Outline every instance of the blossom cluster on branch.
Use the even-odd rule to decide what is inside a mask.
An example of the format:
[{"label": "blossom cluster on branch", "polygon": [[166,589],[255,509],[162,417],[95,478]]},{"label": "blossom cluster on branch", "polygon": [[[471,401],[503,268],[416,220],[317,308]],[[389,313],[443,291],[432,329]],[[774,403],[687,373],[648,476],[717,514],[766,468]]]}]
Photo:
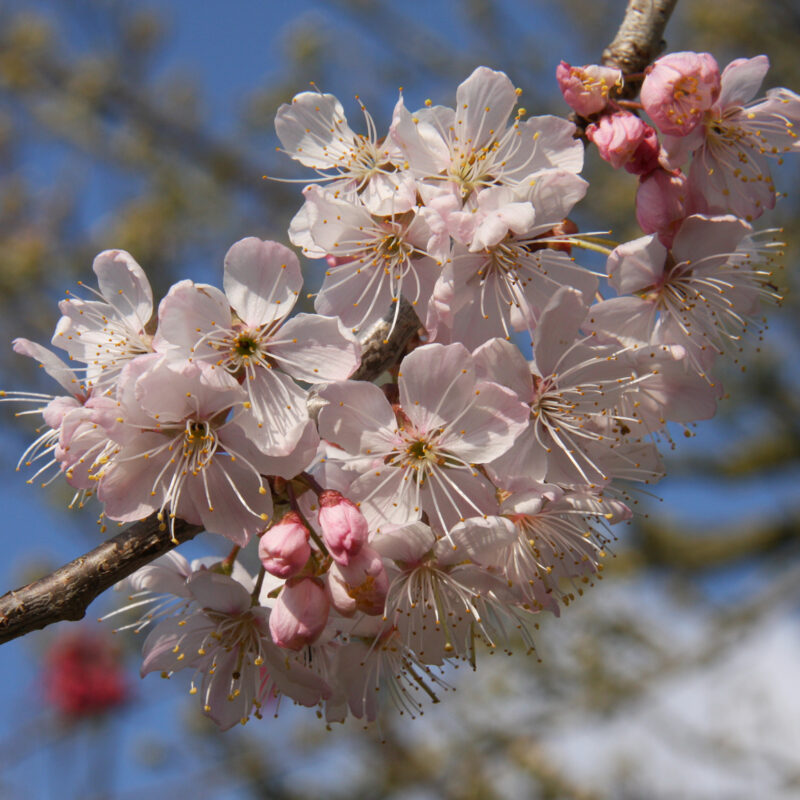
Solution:
[{"label": "blossom cluster on branch", "polygon": [[[640,101],[654,128],[620,98],[626,76],[608,68],[559,66],[557,76],[566,100],[589,123],[585,133],[608,162],[640,176],[636,214],[646,235],[612,248],[598,235],[581,234],[569,216],[589,186],[580,176],[584,148],[572,123],[554,116],[527,116],[507,75],[481,66],[457,88],[455,109],[427,103],[412,113],[399,97],[388,132],[381,136],[365,108],[366,134],[354,132],[334,95],[305,91],[279,109],[275,125],[285,153],[316,173],[289,228],[290,241],[308,258],[325,260],[327,270],[312,313],[290,316],[304,281],[298,256],[283,244],[248,237],[229,248],[220,288],[185,280],[174,285],[157,307],[142,267],[125,251],[105,251],[93,262],[98,288],[64,299],[52,343],[69,355],[70,365],[41,345],[17,338],[15,351],[36,359],[64,390],[58,397],[7,392],[6,399],[29,400],[43,427],[22,459],[45,484],[60,476],[75,488],[75,504],[96,496],[107,519],[126,523],[156,513],[167,537],[179,518],[231,540],[231,553],[190,562],[173,550],[123,582],[141,616],[125,627],[147,630],[142,673],[191,671],[190,690],[220,727],[229,728],[281,700],[319,707],[325,720],[374,719],[383,695],[414,716],[446,687],[444,666],[461,660],[475,665],[477,641],[491,647],[531,646],[538,613],[556,613],[598,575],[614,523],[630,519],[630,483],[654,484],[663,473],[658,444],[672,442],[667,428],[713,417],[722,389],[713,371],[718,358],[736,356],[764,298],[779,299],[770,274],[775,242],[750,224],[776,201],[768,159],[799,148],[800,97],[783,88],[751,103],[767,68],[766,56],[733,62],[722,74],[708,53],[663,56],[645,75]],[[416,311],[420,331],[397,365],[372,382],[349,380],[377,321],[395,325],[404,300]],[[605,274],[591,272],[576,255],[590,249],[607,254]],[[240,550],[256,540],[261,569],[253,576],[240,564]]]}]

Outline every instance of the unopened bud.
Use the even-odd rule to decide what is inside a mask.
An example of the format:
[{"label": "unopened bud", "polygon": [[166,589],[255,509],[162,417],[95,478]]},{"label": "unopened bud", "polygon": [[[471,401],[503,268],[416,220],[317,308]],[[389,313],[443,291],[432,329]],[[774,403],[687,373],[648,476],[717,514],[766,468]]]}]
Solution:
[{"label": "unopened bud", "polygon": [[261,538],[259,543],[258,552],[261,562],[267,572],[280,578],[288,578],[298,573],[305,565],[309,558],[311,551],[309,543],[309,532],[298,513],[291,511],[285,515],[281,521],[266,532]]},{"label": "unopened bud", "polygon": [[356,555],[368,540],[368,527],[366,519],[356,505],[337,491],[327,490],[322,492],[319,498],[319,522],[324,540],[332,557],[337,563],[347,565],[352,557]]},{"label": "unopened bud", "polygon": [[269,628],[272,639],[278,646],[293,650],[299,650],[303,647],[314,642],[322,632],[327,622],[330,604],[329,598],[322,586],[315,578],[305,577],[288,581],[283,588],[271,612],[269,620]]}]

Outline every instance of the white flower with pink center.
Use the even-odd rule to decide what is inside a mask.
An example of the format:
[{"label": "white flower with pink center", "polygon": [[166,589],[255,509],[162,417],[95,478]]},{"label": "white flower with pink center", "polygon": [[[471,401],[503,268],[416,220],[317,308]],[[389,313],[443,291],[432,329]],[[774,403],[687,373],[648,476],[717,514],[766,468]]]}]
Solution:
[{"label": "white flower with pink center", "polygon": [[94,259],[93,268],[98,280],[98,290],[88,289],[99,299],[87,300],[74,296],[62,301],[59,305],[62,315],[51,343],[69,352],[70,358],[85,364],[85,382],[87,387],[100,393],[112,390],[119,373],[128,361],[137,356],[152,351],[152,337],[147,327],[153,312],[153,298],[151,288],[143,270],[130,254],[121,250],[108,250],[101,253]]},{"label": "white flower with pink center", "polygon": [[319,413],[320,434],[362,463],[373,464],[351,486],[347,495],[357,501],[373,527],[386,522],[400,524],[420,518],[425,513],[445,530],[467,517],[494,513],[497,507],[493,488],[476,467],[506,452],[527,424],[528,409],[510,390],[496,384],[477,380],[471,354],[459,343],[447,346],[435,344],[417,348],[402,361],[399,374],[399,402],[394,408],[376,385],[359,382],[332,384],[319,393],[327,403]]},{"label": "white flower with pink center", "polygon": [[730,63],[722,73],[719,98],[703,115],[702,121],[685,137],[665,136],[664,145],[673,166],[680,166],[693,153],[689,179],[694,209],[703,213],[718,214],[732,213],[747,220],[753,220],[775,205],[776,194],[768,159],[773,158],[780,162],[785,153],[800,151],[800,140],[796,129],[800,122],[800,96],[785,88],[771,89],[762,100],[753,101],[769,67],[768,57],[762,55],[751,59],[738,59]]},{"label": "white flower with pink center", "polygon": [[565,120],[550,116],[534,117],[523,121],[524,109],[519,109],[510,125],[509,120],[519,94],[506,74],[479,66],[457,89],[455,110],[441,106],[429,107],[410,114],[400,101],[396,106],[390,136],[399,143],[407,157],[409,168],[418,178],[440,183],[444,180],[453,184],[465,201],[479,188],[499,184],[516,185],[532,173],[545,169],[562,168],[578,174],[583,166],[583,144],[573,138],[574,126]]},{"label": "white flower with pink center", "polygon": [[340,102],[332,95],[319,92],[304,92],[295,96],[290,104],[281,105],[276,115],[275,126],[285,152],[296,161],[317,171],[320,180],[327,181],[327,188],[338,196],[358,197],[372,213],[384,215],[408,211],[416,204],[416,189],[413,176],[402,170],[405,159],[401,150],[390,137],[380,139],[372,118],[362,103],[361,109],[365,117],[367,134],[357,134],[349,126]]},{"label": "white flower with pink center", "polygon": [[634,391],[640,382],[648,378],[638,376],[624,349],[617,345],[597,346],[578,333],[588,309],[581,295],[574,289],[563,287],[555,295],[543,312],[533,336],[534,361],[529,365],[518,349],[508,342],[494,338],[474,353],[479,376],[510,386],[529,408],[530,422],[508,451],[487,465],[494,482],[504,489],[519,490],[536,483],[605,485],[614,477],[650,482],[660,477],[661,469],[655,445],[640,440],[648,432],[638,418],[621,410],[620,405],[626,393]]},{"label": "white flower with pink center", "polygon": [[315,308],[319,313],[339,316],[343,324],[357,332],[366,328],[383,317],[391,306],[399,313],[399,300],[402,295],[414,306],[418,317],[425,324],[429,300],[443,264],[449,256],[449,237],[444,245],[431,229],[423,212],[376,219],[363,205],[342,200],[316,186],[305,189],[305,218],[309,227],[301,239],[292,238],[299,246],[306,237],[313,245],[303,247],[304,254],[311,258],[331,256],[336,260],[326,271],[324,281],[315,301]]},{"label": "white flower with pink center", "polygon": [[313,384],[346,379],[359,364],[359,347],[353,336],[334,318],[302,313],[288,320],[303,282],[299,261],[292,251],[280,244],[251,237],[235,243],[226,254],[224,278],[225,294],[211,286],[183,280],[173,287],[160,305],[157,349],[181,358],[212,364],[242,379],[246,395],[243,399],[250,413],[242,416],[238,422],[250,431],[253,441],[264,453],[274,456],[287,455],[295,448],[309,421],[306,405],[307,391],[297,384],[297,380]]},{"label": "white flower with pink center", "polygon": [[118,449],[97,469],[98,497],[104,504],[107,517],[121,521],[135,521],[156,512],[167,517],[171,529],[176,516],[244,545],[254,533],[264,529],[272,514],[272,498],[263,476],[282,474],[291,478],[312,460],[316,447],[316,437],[305,443],[302,438],[295,453],[285,457],[269,457],[257,450],[244,429],[231,414],[232,409],[240,407],[247,394],[227,371],[198,362],[168,362],[153,354],[132,362],[122,374],[117,407],[102,420],[111,437],[118,442]]},{"label": "white flower with pink center", "polygon": [[189,693],[200,695],[203,709],[223,731],[247,720],[252,713],[259,718],[262,705],[269,698],[284,694],[302,705],[314,706],[331,693],[324,681],[301,664],[286,657],[286,652],[271,642],[269,634],[269,609],[257,604],[247,589],[233,578],[212,570],[193,572],[180,589],[186,604],[175,614],[161,621],[147,637],[143,650],[142,676],[159,670],[165,678],[189,666],[195,670]]},{"label": "white flower with pink center", "polygon": [[679,345],[683,347],[694,370],[704,375],[718,354],[733,346],[739,348],[738,341],[750,325],[762,297],[777,299],[768,266],[771,244],[759,245],[750,233],[750,225],[733,216],[708,217],[697,215],[685,219],[676,236],[669,252],[653,234],[618,246],[609,257],[607,267],[611,285],[623,295],[593,305],[585,328],[610,336],[627,345]]}]

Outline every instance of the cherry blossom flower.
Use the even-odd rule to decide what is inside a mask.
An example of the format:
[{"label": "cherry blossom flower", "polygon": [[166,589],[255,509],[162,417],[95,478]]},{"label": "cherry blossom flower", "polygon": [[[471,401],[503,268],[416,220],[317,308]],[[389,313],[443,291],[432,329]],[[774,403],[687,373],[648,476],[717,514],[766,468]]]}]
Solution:
[{"label": "cherry blossom flower", "polygon": [[699,124],[704,114],[719,97],[721,85],[719,68],[715,59],[708,53],[680,52],[665,55],[658,59],[648,68],[640,92],[640,100],[647,113],[663,133],[678,136],[685,136]]},{"label": "cherry blossom flower", "polygon": [[614,91],[622,88],[623,78],[621,70],[597,65],[586,65],[582,67],[575,67],[562,60],[556,69],[556,79],[566,102],[575,112],[584,117],[589,117],[603,110],[609,102],[609,95]]},{"label": "cherry blossom flower", "polygon": [[252,712],[258,717],[265,701],[276,694],[284,694],[302,705],[313,706],[331,692],[323,680],[302,665],[285,657],[285,652],[272,642],[269,635],[269,609],[253,603],[250,593],[241,583],[226,575],[208,570],[202,570],[193,574],[185,584],[191,600],[179,613],[162,620],[148,635],[143,650],[142,677],[157,670],[167,677],[188,666],[195,670],[190,693],[199,693],[203,709],[223,731],[248,719]]},{"label": "cherry blossom flower", "polygon": [[282,104],[276,113],[275,127],[285,152],[305,166],[315,169],[334,195],[353,198],[356,194],[370,212],[376,214],[394,214],[409,211],[416,203],[416,189],[413,176],[402,170],[405,159],[397,144],[390,137],[379,139],[373,119],[362,103],[361,108],[365,118],[367,134],[356,134],[349,126],[340,102],[332,95],[319,92],[304,92],[295,96],[290,104]]},{"label": "cherry blossom flower", "polygon": [[692,196],[693,210],[708,214],[724,214],[730,212],[748,221],[756,218],[775,205],[776,193],[768,162],[769,157],[781,160],[784,153],[800,151],[800,140],[795,129],[800,122],[800,97],[792,91],[782,88],[768,90],[765,98],[752,101],[769,67],[769,59],[764,55],[749,59],[736,59],[723,70],[719,98],[704,114],[702,121],[687,136],[663,138],[671,166],[679,167],[693,154],[689,177]]},{"label": "cherry blossom flower", "polygon": [[211,363],[237,376],[242,376],[247,395],[242,401],[250,413],[240,418],[240,424],[251,432],[253,442],[268,455],[284,456],[295,448],[308,423],[307,394],[294,380],[316,383],[346,379],[359,364],[359,348],[352,335],[334,318],[303,314],[287,320],[303,282],[298,257],[283,245],[250,237],[233,244],[225,257],[224,294],[211,286],[182,280],[172,288],[159,307],[158,349],[176,357]]},{"label": "cherry blossom flower", "polygon": [[121,370],[130,359],[152,351],[152,337],[147,327],[153,312],[152,292],[144,271],[128,252],[120,250],[108,250],[101,253],[94,259],[93,268],[98,280],[98,290],[89,289],[99,299],[87,300],[72,296],[59,304],[62,315],[52,340],[53,344],[66,350],[71,358],[85,364],[85,385],[99,393],[109,391],[113,386]]},{"label": "cherry blossom flower", "polygon": [[315,186],[305,189],[307,230],[301,237],[291,232],[293,242],[301,247],[306,239],[312,244],[303,247],[304,254],[312,258],[334,256],[337,262],[326,270],[325,279],[315,301],[315,309],[320,313],[338,316],[343,323],[357,332],[377,322],[393,303],[395,312],[399,311],[399,300],[402,295],[414,306],[418,317],[425,324],[429,299],[442,265],[449,257],[449,239],[444,247],[430,228],[425,213],[406,214],[385,219],[375,219],[364,206],[341,200]]},{"label": "cherry blossom flower", "polygon": [[331,384],[319,393],[328,404],[319,413],[319,428],[323,437],[343,448],[346,453],[374,465],[353,483],[348,492],[371,522],[381,520],[401,524],[418,518],[425,511],[446,529],[465,517],[491,512],[496,506],[493,489],[474,465],[492,460],[506,451],[527,423],[527,409],[510,391],[494,383],[477,381],[470,353],[459,343],[447,346],[433,344],[418,348],[402,360],[399,375],[399,403],[395,411],[378,387],[362,382]]},{"label": "cherry blossom flower", "polygon": [[176,516],[245,545],[252,534],[264,528],[272,513],[271,497],[262,474],[277,474],[281,459],[266,457],[252,445],[245,430],[228,413],[243,402],[246,393],[229,373],[201,362],[168,362],[155,355],[133,361],[123,372],[116,415],[105,420],[109,435],[119,443],[116,451],[98,471],[98,498],[104,503],[107,516],[120,521],[134,521],[155,512],[167,515],[171,528]]},{"label": "cherry blossom flower", "polygon": [[519,398],[529,405],[530,423],[507,451],[488,465],[490,475],[503,489],[521,489],[533,483],[604,485],[613,477],[650,482],[658,479],[661,469],[655,446],[640,439],[647,432],[639,419],[621,411],[620,406],[625,393],[633,390],[641,380],[624,348],[612,345],[599,346],[578,334],[589,309],[580,294],[570,287],[563,287],[554,296],[542,314],[533,336],[534,361],[529,365],[514,346],[499,339],[491,340],[475,352],[478,374],[513,389]]},{"label": "cherry blossom flower", "polygon": [[730,215],[715,217],[693,215],[682,223],[669,252],[653,234],[621,245],[609,256],[607,268],[611,284],[622,296],[602,301],[593,306],[585,328],[605,333],[628,345],[681,345],[694,369],[704,375],[720,352],[739,340],[758,308],[761,297],[777,297],[769,284],[771,273],[766,268],[770,249],[759,246],[746,222]]},{"label": "cherry blossom flower", "polygon": [[545,169],[560,168],[579,173],[583,163],[583,147],[573,136],[574,126],[564,120],[550,116],[533,117],[523,122],[524,109],[520,109],[509,126],[509,120],[519,94],[505,73],[479,66],[457,89],[455,110],[440,106],[430,107],[411,113],[399,102],[395,109],[390,135],[402,148],[408,161],[408,167],[419,180],[426,179],[435,184],[444,180],[452,183],[465,201],[477,189],[493,185],[516,185],[533,173]]}]

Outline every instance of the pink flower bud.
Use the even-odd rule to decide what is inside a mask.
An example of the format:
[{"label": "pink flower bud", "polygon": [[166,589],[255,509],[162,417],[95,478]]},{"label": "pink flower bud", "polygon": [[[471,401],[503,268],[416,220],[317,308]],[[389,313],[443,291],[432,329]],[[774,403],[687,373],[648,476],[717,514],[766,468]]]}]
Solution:
[{"label": "pink flower bud", "polygon": [[333,559],[340,564],[347,565],[351,557],[357,554],[368,539],[368,526],[365,518],[356,505],[337,491],[327,489],[319,496],[319,521],[324,541]]},{"label": "pink flower bud", "polygon": [[571,108],[584,117],[590,116],[604,109],[607,105],[609,93],[612,89],[621,87],[623,83],[622,71],[597,65],[589,65],[582,67],[573,67],[563,60],[556,69],[556,78],[565,100]]},{"label": "pink flower bud", "polygon": [[293,650],[298,650],[317,639],[325,627],[329,613],[330,601],[323,587],[315,578],[305,577],[288,581],[284,586],[269,616],[269,628],[272,639],[278,646]]},{"label": "pink flower bud", "polygon": [[712,106],[719,96],[721,83],[720,71],[716,60],[708,53],[680,52],[666,55],[655,62],[648,70],[640,92],[640,100],[647,113],[664,134],[683,136],[692,131],[702,119],[704,112]]},{"label": "pink flower bud", "polygon": [[631,157],[624,165],[626,171],[636,175],[646,176],[661,166],[659,161],[661,149],[656,130],[649,125],[645,124],[645,134]]},{"label": "pink flower bud", "polygon": [[587,126],[586,135],[597,147],[602,158],[610,163],[614,168],[618,168],[626,164],[634,155],[638,147],[646,139],[649,127],[645,122],[635,115],[625,111],[620,111],[601,117],[598,122]]},{"label": "pink flower bud", "polygon": [[636,215],[638,223],[645,233],[658,233],[659,240],[667,248],[671,247],[675,235],[687,213],[686,205],[687,197],[687,179],[680,171],[670,171],[658,169],[641,180],[636,197]]},{"label": "pink flower bud", "polygon": [[332,564],[328,574],[328,588],[333,606],[343,616],[352,616],[356,611],[375,616],[383,613],[386,596],[389,586],[389,580],[380,554],[369,546],[364,546],[350,561],[348,565]]},{"label": "pink flower bud", "polygon": [[298,513],[291,511],[285,515],[281,521],[266,532],[259,541],[258,553],[262,564],[267,572],[280,578],[288,578],[299,572],[305,565],[311,553],[309,542],[309,532]]}]

